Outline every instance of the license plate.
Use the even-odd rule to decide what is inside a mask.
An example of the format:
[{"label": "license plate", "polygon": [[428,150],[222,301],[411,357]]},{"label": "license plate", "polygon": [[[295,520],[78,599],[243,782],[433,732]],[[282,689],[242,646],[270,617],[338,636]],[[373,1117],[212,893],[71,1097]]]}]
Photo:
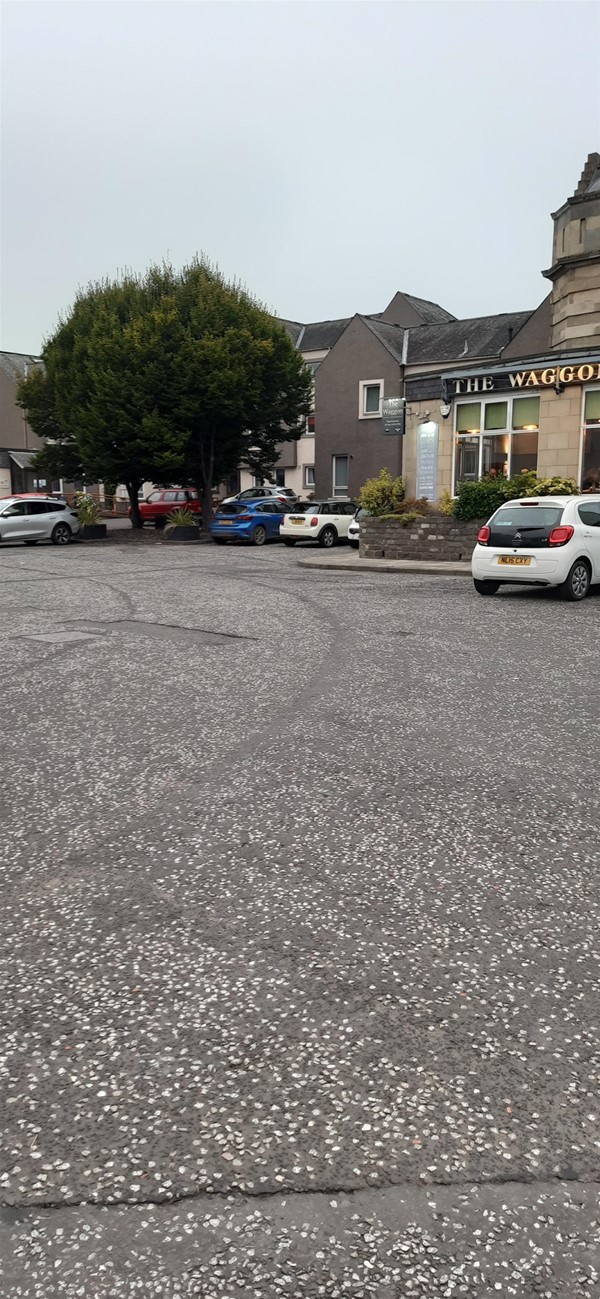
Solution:
[{"label": "license plate", "polygon": [[233,521],[231,520],[219,520],[220,526],[233,526]]},{"label": "license plate", "polygon": [[289,522],[294,525],[302,526],[304,522],[304,519],[296,518],[291,518],[290,517]]},{"label": "license plate", "polygon": [[531,557],[521,556],[498,556],[498,564],[502,564],[514,566],[529,566],[531,563]]}]

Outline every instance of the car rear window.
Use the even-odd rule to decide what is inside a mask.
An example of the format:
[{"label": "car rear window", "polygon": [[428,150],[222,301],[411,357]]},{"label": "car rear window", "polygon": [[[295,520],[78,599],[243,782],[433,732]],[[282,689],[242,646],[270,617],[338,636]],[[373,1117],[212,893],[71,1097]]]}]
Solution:
[{"label": "car rear window", "polygon": [[514,505],[514,506],[501,506],[490,522],[497,529],[502,528],[523,530],[527,528],[540,529],[553,528],[560,522],[563,512],[563,506],[530,506]]},{"label": "car rear window", "polygon": [[248,509],[249,504],[248,502],[242,503],[231,503],[220,505],[218,512],[219,514],[232,515],[241,513]]}]

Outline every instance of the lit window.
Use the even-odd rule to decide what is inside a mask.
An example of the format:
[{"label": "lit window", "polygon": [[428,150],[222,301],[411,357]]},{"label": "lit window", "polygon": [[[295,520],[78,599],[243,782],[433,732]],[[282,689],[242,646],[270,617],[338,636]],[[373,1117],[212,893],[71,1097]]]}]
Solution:
[{"label": "lit window", "polygon": [[585,395],[584,418],[584,438],[582,468],[582,487],[584,491],[591,489],[600,493],[600,389],[587,391]]},{"label": "lit window", "polygon": [[537,472],[539,409],[539,396],[506,399],[502,401],[462,402],[456,406],[455,489],[462,483],[485,478],[503,478],[529,471]]}]

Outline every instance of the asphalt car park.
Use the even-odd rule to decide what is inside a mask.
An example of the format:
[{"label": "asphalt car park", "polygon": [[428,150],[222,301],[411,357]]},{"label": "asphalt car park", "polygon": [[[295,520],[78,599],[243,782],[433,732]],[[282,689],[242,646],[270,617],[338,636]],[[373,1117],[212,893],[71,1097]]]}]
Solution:
[{"label": "asphalt car park", "polygon": [[599,592],[578,604],[563,604],[550,590],[508,587],[493,600],[480,600],[469,578],[309,571],[284,547],[120,545],[115,533],[107,545],[1,549],[3,783],[10,792],[0,844],[3,896],[0,920],[3,1025],[0,1292],[9,1299],[131,1299],[133,1294],[303,1299],[508,1295],[584,1299],[598,1287],[598,980],[600,772],[597,733]]}]

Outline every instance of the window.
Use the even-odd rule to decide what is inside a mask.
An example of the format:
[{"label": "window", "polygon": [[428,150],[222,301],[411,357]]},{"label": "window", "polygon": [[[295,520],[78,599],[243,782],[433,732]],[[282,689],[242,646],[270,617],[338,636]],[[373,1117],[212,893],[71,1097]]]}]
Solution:
[{"label": "window", "polygon": [[163,499],[165,503],[174,503],[177,499],[177,495],[178,495],[176,491],[169,490],[164,492]]},{"label": "window", "polygon": [[455,491],[462,482],[475,481],[482,477],[503,478],[527,471],[537,471],[539,412],[540,396],[529,396],[479,402],[460,402],[456,406]]},{"label": "window", "polygon": [[333,458],[333,496],[340,496],[345,497],[348,493],[348,461],[349,459],[347,455],[334,455]]},{"label": "window", "polygon": [[5,509],[2,513],[3,518],[19,516],[25,516],[28,512],[26,502],[16,502]]},{"label": "window", "polygon": [[55,511],[54,507],[48,505],[48,503],[41,501],[33,501],[29,503],[29,513],[33,515],[40,515]]},{"label": "window", "polygon": [[154,491],[150,493],[147,499],[149,503],[150,502],[156,503],[160,501],[162,495],[160,491]]},{"label": "window", "polygon": [[274,485],[278,487],[285,487],[285,469],[281,468],[275,468],[275,474]]},{"label": "window", "polygon": [[315,468],[311,465],[305,465],[303,471],[303,486],[306,488],[314,488],[315,484]]},{"label": "window", "polygon": [[305,436],[314,436],[315,432],[315,415],[313,411],[307,416],[305,432]]},{"label": "window", "polygon": [[176,501],[179,503],[185,503],[187,500],[187,494],[184,490],[176,493]]},{"label": "window", "polygon": [[584,428],[582,474],[582,486],[583,490],[593,489],[600,492],[600,389],[596,389],[585,392],[584,411]]},{"label": "window", "polygon": [[588,527],[594,527],[600,529],[600,504],[588,503],[578,506],[578,511],[581,522]]},{"label": "window", "polygon": [[359,382],[359,418],[380,418],[382,413],[382,405],[384,382],[383,380],[368,380]]}]

